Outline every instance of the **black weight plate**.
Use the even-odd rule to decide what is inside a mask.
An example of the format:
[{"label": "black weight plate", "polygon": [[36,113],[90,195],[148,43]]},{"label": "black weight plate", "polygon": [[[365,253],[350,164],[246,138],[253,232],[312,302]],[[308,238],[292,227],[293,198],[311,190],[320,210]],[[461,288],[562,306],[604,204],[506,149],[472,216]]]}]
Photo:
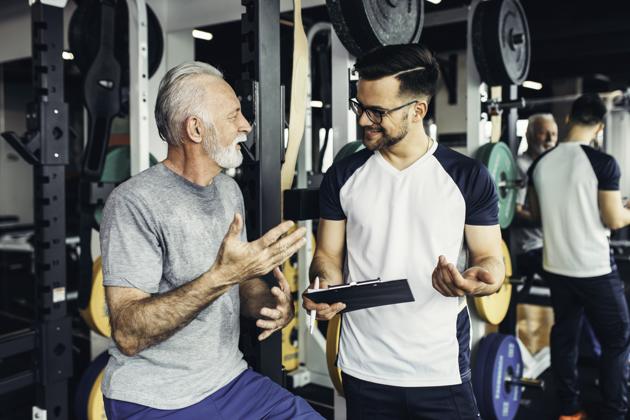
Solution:
[{"label": "black weight plate", "polygon": [[332,26],[341,42],[350,53],[356,57],[359,57],[364,54],[360,47],[357,45],[348,29],[348,27],[345,21],[342,13],[340,4],[338,0],[326,0],[326,5]]},{"label": "black weight plate", "polygon": [[520,85],[526,78],[529,71],[531,59],[531,41],[526,17],[522,7],[518,0],[488,0],[478,4],[473,17],[472,34],[473,50],[475,61],[482,80],[491,86],[510,84]]},{"label": "black weight plate", "polygon": [[75,415],[77,420],[88,420],[88,403],[91,391],[96,380],[109,361],[110,356],[106,350],[94,359],[83,374],[77,386],[74,408],[75,408]]},{"label": "black weight plate", "polygon": [[354,55],[359,57],[376,46],[417,43],[420,39],[424,18],[424,5],[423,0],[327,0],[328,11],[334,28],[345,47]]},{"label": "black weight plate", "polygon": [[[75,11],[71,19],[69,29],[69,44],[78,66],[82,73],[86,73],[98,51],[100,36],[100,5],[98,1],[84,1]],[[128,27],[128,10],[126,2],[121,0],[116,3],[115,43],[114,47],[116,58],[123,69],[122,86],[129,86],[129,50]],[[148,37],[149,52],[148,56],[149,78],[153,75],[159,66],[163,54],[164,44],[161,27],[158,19],[151,7],[147,5]]]}]

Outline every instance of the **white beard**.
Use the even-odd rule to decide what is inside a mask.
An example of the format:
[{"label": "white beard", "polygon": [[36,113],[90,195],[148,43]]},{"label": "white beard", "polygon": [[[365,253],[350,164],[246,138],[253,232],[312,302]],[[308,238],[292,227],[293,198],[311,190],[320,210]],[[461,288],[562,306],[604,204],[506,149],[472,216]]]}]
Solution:
[{"label": "white beard", "polygon": [[203,146],[208,156],[216,162],[221,168],[235,168],[241,165],[243,160],[243,156],[240,151],[236,149],[236,144],[246,141],[246,135],[243,133],[239,134],[231,145],[222,148],[219,143],[217,134],[215,130],[208,130],[209,132],[203,142]]}]

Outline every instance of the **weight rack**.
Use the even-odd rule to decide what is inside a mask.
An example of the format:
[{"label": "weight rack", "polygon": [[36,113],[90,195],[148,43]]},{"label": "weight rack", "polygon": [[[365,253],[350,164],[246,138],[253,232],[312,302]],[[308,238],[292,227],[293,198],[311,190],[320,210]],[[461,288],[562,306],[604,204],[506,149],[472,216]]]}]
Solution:
[{"label": "weight rack", "polygon": [[[17,331],[7,332],[0,337],[0,359],[28,352],[32,354],[30,370],[0,379],[0,395],[34,384],[36,389],[36,405],[32,410],[32,419],[44,419],[67,420],[69,413],[67,380],[72,376],[72,342],[71,317],[67,314],[66,294],[65,189],[65,167],[68,163],[68,143],[69,133],[67,105],[64,101],[63,26],[63,6],[58,3],[54,6],[37,1],[31,5],[34,102],[29,104],[27,112],[27,133],[21,138],[12,132],[1,133],[4,138],[33,167],[35,231],[34,235],[35,309],[34,319],[26,327]],[[12,319],[11,314],[1,314],[3,319]]]}]

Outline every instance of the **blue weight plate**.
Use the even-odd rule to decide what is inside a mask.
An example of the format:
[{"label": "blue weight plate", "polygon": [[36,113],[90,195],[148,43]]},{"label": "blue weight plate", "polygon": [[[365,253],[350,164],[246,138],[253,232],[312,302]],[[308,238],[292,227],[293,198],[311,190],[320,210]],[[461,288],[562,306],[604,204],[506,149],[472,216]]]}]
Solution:
[{"label": "blue weight plate", "polygon": [[485,420],[511,420],[515,417],[519,407],[521,396],[521,387],[507,385],[504,380],[508,374],[518,378],[523,376],[523,367],[522,356],[516,339],[513,335],[497,334],[487,355],[484,379],[484,404],[486,411]]},{"label": "blue weight plate", "polygon": [[75,415],[77,420],[88,420],[88,405],[90,393],[96,380],[109,361],[109,355],[107,350],[106,350],[94,359],[83,374],[78,384],[75,399]]},{"label": "blue weight plate", "polygon": [[488,411],[484,402],[484,382],[486,366],[488,362],[488,355],[493,342],[497,338],[498,334],[496,333],[490,333],[481,340],[479,348],[477,352],[472,378],[473,391],[476,399],[478,408],[482,417],[485,418],[485,415]]}]

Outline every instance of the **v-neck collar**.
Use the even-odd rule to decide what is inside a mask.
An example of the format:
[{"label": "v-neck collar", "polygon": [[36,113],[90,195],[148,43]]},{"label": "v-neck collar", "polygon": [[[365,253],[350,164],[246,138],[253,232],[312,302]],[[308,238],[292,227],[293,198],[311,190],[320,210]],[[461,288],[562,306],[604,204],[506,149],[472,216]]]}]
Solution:
[{"label": "v-neck collar", "polygon": [[397,177],[401,177],[412,171],[423,164],[427,160],[432,156],[437,149],[438,145],[437,141],[433,140],[433,144],[426,153],[409,166],[403,170],[399,170],[390,164],[382,155],[378,149],[374,153],[376,157],[376,161],[388,172],[393,175]]}]

